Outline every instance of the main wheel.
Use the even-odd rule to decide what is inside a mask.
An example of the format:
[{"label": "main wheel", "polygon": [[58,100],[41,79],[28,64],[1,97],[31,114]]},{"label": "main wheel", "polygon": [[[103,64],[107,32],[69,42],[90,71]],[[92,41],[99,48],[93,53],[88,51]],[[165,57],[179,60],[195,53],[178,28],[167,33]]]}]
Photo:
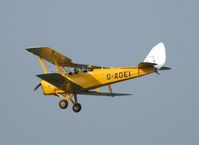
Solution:
[{"label": "main wheel", "polygon": [[62,109],[66,109],[68,105],[68,104],[67,100],[62,99],[59,103],[60,108]]},{"label": "main wheel", "polygon": [[73,111],[77,113],[80,111],[81,111],[81,105],[78,103],[77,103],[73,105]]}]

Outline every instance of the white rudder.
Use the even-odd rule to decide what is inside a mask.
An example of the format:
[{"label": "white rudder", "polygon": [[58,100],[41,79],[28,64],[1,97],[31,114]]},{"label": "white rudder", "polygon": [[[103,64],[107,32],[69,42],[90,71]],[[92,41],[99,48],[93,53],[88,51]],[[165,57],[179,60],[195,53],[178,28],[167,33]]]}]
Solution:
[{"label": "white rudder", "polygon": [[164,44],[162,42],[153,47],[145,59],[144,62],[153,63],[157,64],[153,66],[157,69],[159,69],[165,64],[166,58],[166,53]]}]

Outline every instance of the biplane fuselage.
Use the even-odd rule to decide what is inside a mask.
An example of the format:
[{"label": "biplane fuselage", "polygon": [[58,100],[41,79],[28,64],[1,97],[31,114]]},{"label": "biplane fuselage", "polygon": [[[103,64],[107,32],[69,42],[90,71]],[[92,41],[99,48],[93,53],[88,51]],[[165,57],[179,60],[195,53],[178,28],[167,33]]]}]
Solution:
[{"label": "biplane fuselage", "polygon": [[[37,75],[41,80],[40,84],[36,86],[35,90],[40,86],[42,86],[44,95],[56,95],[62,99],[59,104],[60,108],[64,109],[68,107],[68,102],[73,102],[73,111],[78,113],[81,109],[81,105],[78,102],[77,98],[77,94],[87,95],[110,96],[120,96],[129,95],[131,94],[113,93],[112,91],[111,84],[131,79],[149,74],[154,72],[158,73],[158,70],[166,70],[171,69],[163,66],[166,59],[166,55],[165,48],[163,43],[160,43],[154,47],[147,56],[144,61],[140,63],[137,67],[129,67],[111,68],[103,67],[99,66],[73,63],[71,59],[59,53],[48,47],[30,48],[26,49],[30,52],[38,56],[42,67],[45,73]],[[44,63],[43,59],[55,65],[58,73],[48,73]],[[99,88],[104,86],[108,86],[109,93],[104,92],[100,92]],[[74,72],[70,72],[70,67],[74,68]],[[92,89],[96,89],[96,91],[92,91]]]},{"label": "biplane fuselage", "polygon": [[[71,80],[75,83],[81,86],[87,90],[95,89],[98,88],[115,83],[138,77],[149,74],[154,72],[154,70],[152,67],[146,68],[130,67],[125,67],[123,68],[102,69],[94,69],[93,71],[89,72],[85,72],[81,71],[77,74],[70,75],[66,74],[63,76]],[[62,90],[52,85],[45,81],[42,81],[43,91],[44,95],[53,95],[57,94],[54,92],[63,93],[72,93],[70,89],[65,91]]]}]

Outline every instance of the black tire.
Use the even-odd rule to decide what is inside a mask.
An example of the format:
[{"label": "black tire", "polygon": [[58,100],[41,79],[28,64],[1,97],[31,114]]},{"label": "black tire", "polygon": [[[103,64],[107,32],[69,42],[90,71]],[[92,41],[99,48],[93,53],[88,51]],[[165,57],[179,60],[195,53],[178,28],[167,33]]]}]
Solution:
[{"label": "black tire", "polygon": [[68,106],[68,104],[67,100],[62,99],[59,103],[59,107],[62,109],[66,109]]},{"label": "black tire", "polygon": [[81,105],[78,103],[77,103],[73,105],[73,111],[77,113],[80,111],[81,111]]}]

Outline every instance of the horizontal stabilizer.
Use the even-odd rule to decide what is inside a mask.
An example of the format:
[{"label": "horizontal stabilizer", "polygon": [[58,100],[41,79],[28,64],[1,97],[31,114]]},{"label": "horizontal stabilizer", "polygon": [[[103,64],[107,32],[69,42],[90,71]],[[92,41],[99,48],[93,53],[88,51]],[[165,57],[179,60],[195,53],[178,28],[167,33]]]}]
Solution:
[{"label": "horizontal stabilizer", "polygon": [[40,78],[43,80],[44,80],[60,89],[66,92],[77,93],[84,91],[85,91],[85,89],[77,84],[68,79],[61,75],[57,73],[50,73],[46,74],[40,74],[36,76]]},{"label": "horizontal stabilizer", "polygon": [[86,95],[90,95],[103,96],[112,96],[110,97],[119,96],[124,96],[131,95],[133,94],[129,94],[115,93],[110,93],[102,92],[88,91],[84,91],[86,92],[82,92],[79,94]]},{"label": "horizontal stabilizer", "polygon": [[142,62],[137,66],[140,68],[151,67],[153,67],[158,64],[154,63],[146,62]]},{"label": "horizontal stabilizer", "polygon": [[170,70],[172,68],[168,67],[164,67],[164,66],[159,69],[161,70]]}]

